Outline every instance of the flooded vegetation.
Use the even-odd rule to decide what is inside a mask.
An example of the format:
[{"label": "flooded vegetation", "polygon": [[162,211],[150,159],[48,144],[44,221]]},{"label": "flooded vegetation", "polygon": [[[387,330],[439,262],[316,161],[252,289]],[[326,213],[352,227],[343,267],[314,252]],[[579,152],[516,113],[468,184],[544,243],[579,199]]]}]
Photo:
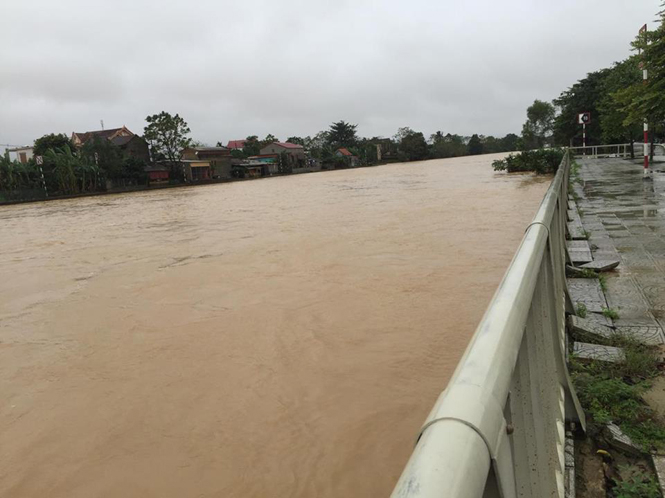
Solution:
[{"label": "flooded vegetation", "polygon": [[411,452],[419,428],[451,373],[481,317],[547,187],[549,178],[492,172],[493,155],[470,157],[284,177],[257,181],[12,206],[0,208],[0,426],[0,495],[15,497],[171,497],[196,496],[255,497],[348,497],[387,496]]}]

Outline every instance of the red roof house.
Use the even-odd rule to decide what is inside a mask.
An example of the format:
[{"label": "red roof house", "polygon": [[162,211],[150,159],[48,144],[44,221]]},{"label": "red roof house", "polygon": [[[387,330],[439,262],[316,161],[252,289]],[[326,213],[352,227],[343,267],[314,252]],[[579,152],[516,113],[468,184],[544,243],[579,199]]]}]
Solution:
[{"label": "red roof house", "polygon": [[246,140],[230,140],[227,145],[227,148],[231,150],[242,150],[244,147]]}]

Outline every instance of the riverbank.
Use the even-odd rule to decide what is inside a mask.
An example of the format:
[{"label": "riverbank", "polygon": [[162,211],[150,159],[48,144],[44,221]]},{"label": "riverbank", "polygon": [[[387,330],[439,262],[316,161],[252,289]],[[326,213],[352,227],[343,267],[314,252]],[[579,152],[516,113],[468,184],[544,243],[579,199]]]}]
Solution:
[{"label": "riverbank", "polygon": [[664,315],[665,307],[665,207],[665,175],[656,173],[652,180],[642,180],[642,168],[628,160],[615,158],[597,159],[576,158],[580,165],[578,179],[572,186],[572,222],[579,221],[582,226],[577,241],[568,242],[572,249],[571,257],[579,266],[592,259],[598,267],[615,260],[619,267],[598,273],[590,270],[571,271],[568,287],[578,315],[569,324],[572,357],[571,372],[577,391],[588,417],[587,440],[577,442],[577,496],[598,498],[613,497],[659,497],[665,481],[665,381],[662,375],[665,349]]},{"label": "riverbank", "polygon": [[[39,202],[81,198],[125,194],[129,193],[188,187],[215,185],[223,183],[231,183],[249,181],[262,180],[287,176],[336,171],[334,170],[316,169],[318,170],[295,172],[287,175],[281,174],[276,174],[254,178],[235,178],[215,179],[186,183],[142,185],[129,188],[119,188],[106,191],[90,192],[66,195],[56,195],[40,198],[5,200],[0,200],[0,206],[22,204]],[[395,164],[394,162],[360,166],[352,169],[365,168],[369,168],[391,164]]]}]

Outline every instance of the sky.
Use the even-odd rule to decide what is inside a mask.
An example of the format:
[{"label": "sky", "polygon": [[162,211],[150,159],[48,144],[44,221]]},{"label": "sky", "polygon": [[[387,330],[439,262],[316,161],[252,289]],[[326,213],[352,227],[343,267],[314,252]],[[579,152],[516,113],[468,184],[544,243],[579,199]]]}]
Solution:
[{"label": "sky", "polygon": [[109,1],[86,0],[0,0],[0,144],[24,145],[47,133],[98,130],[123,126],[142,135],[146,116],[164,111],[182,116],[190,125],[192,138],[207,144],[271,133],[283,141],[290,136],[313,135],[339,120],[355,123],[360,136],[392,136],[405,125],[428,136],[435,132],[502,136],[510,132],[519,133],[533,99],[550,100],[591,71],[606,67],[630,55],[630,43],[644,23],[654,24],[661,0],[272,0]]}]

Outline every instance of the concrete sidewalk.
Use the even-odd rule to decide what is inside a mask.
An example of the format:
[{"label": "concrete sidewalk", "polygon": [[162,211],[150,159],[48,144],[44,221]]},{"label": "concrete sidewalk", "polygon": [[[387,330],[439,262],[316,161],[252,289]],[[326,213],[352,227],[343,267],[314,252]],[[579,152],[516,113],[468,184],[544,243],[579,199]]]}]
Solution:
[{"label": "concrete sidewalk", "polygon": [[613,322],[617,329],[642,339],[649,343],[665,343],[663,328],[665,324],[665,173],[653,173],[653,180],[644,180],[641,165],[622,159],[592,159],[576,158],[581,167],[580,176],[582,182],[574,187],[579,195],[578,206],[584,228],[589,234],[589,241],[594,259],[620,259],[621,263],[617,269],[607,273],[606,296],[608,307],[618,311],[620,317]]}]

